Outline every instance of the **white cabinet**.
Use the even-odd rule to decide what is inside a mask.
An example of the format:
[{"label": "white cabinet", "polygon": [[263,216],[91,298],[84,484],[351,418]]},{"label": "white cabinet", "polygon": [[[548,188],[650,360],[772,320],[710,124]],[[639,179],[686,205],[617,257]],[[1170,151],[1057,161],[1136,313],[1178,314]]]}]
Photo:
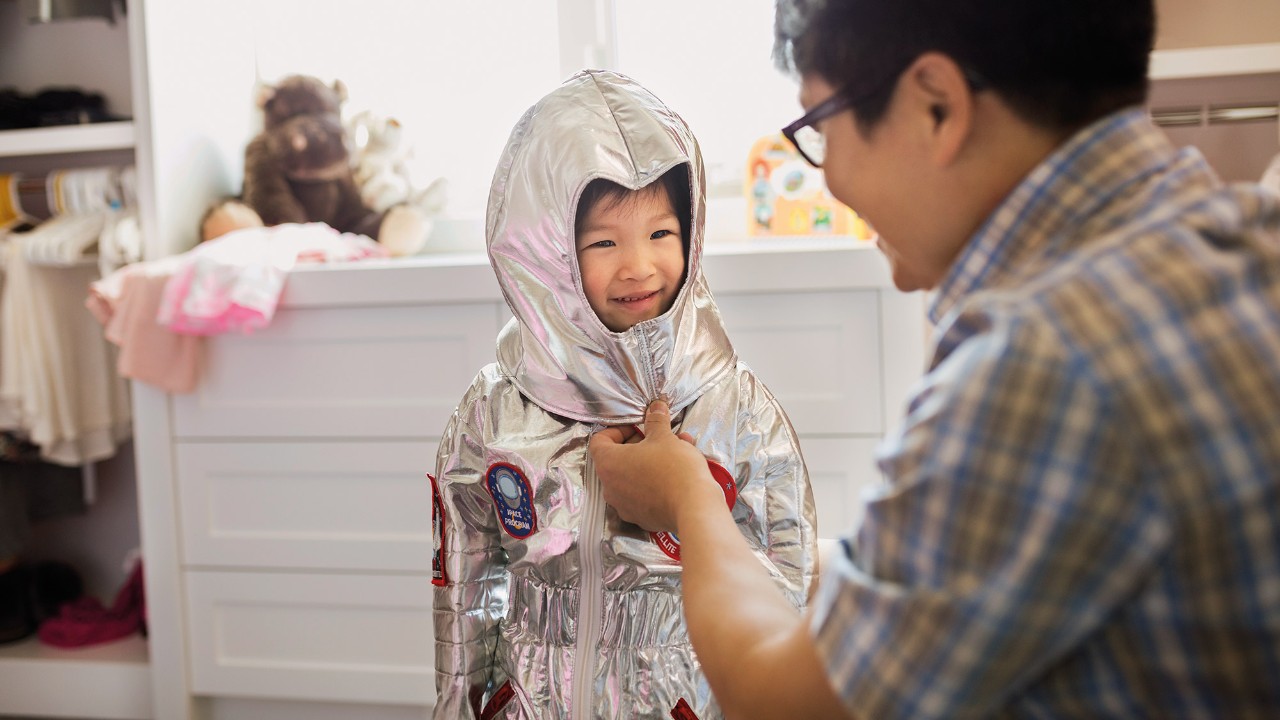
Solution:
[{"label": "white cabinet", "polygon": [[[308,272],[298,271],[301,297],[287,296],[269,327],[253,334],[213,337],[207,342],[205,374],[196,392],[152,403],[163,415],[150,417],[140,402],[138,425],[171,459],[172,477],[141,477],[145,488],[166,485],[146,500],[171,496],[177,505],[176,552],[169,567],[150,569],[178,587],[173,610],[180,632],[168,649],[183,662],[192,696],[273,700],[429,707],[434,697],[430,582],[431,496],[426,474],[433,466],[437,442],[456,403],[480,367],[491,361],[500,317],[493,289],[487,302],[454,303],[389,296],[330,295],[317,306],[306,303]],[[368,282],[379,283],[379,269],[351,268]],[[340,272],[310,274],[310,278],[346,283]],[[163,704],[180,708],[192,706],[186,697]],[[430,269],[418,279],[431,284]]]},{"label": "white cabinet", "polygon": [[[884,259],[871,247],[848,250],[808,250],[783,242],[711,249],[706,262],[708,278],[736,351],[781,401],[798,433],[815,496],[819,536],[830,538],[845,534],[861,521],[861,491],[881,482],[873,454],[879,440],[901,417],[908,391],[923,373],[928,329],[923,295],[904,295],[892,287]],[[773,252],[752,252],[765,247]]]},{"label": "white cabinet", "polygon": [[428,706],[435,700],[430,573],[403,575],[359,574],[274,574],[198,571],[185,573],[191,641],[190,669],[193,692],[213,696],[299,699],[310,701]]},{"label": "white cabinet", "polygon": [[421,436],[426,429],[438,434],[480,366],[492,358],[497,326],[493,302],[483,304],[302,308],[282,310],[266,329],[251,336],[223,336],[207,346],[205,373],[197,392],[174,400],[175,434],[184,437],[392,437]]},{"label": "white cabinet", "polygon": [[874,460],[878,438],[863,436],[848,437],[801,437],[801,446],[815,499],[818,533],[821,538],[835,538],[850,534],[861,522],[863,514],[864,493],[879,486],[883,481]]},{"label": "white cabinet", "polygon": [[717,295],[716,301],[736,351],[783,403],[794,425],[802,435],[879,435],[883,428],[883,399],[880,384],[882,362],[879,332],[880,321],[877,290],[858,290]]},{"label": "white cabinet", "polygon": [[176,475],[181,508],[183,563],[185,567],[283,568],[331,571],[363,571],[428,574],[432,549],[431,519],[421,509],[432,501],[423,474],[434,462],[436,442],[427,440],[397,442],[342,441],[322,442],[181,442],[175,447]]}]

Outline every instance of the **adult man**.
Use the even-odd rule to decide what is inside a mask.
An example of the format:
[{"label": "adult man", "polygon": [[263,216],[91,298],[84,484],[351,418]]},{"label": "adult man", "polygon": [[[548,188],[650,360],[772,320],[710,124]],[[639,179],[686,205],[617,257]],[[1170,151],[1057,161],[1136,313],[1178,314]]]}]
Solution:
[{"label": "adult man", "polygon": [[901,424],[880,449],[886,488],[867,504],[865,522],[831,554],[807,616],[800,618],[777,597],[740,539],[699,454],[669,431],[666,405],[653,406],[642,441],[617,428],[596,434],[591,447],[607,500],[625,517],[651,529],[676,529],[682,542],[686,612],[695,647],[728,717],[1278,717],[1280,709],[1280,202],[1255,186],[1223,188],[1197,152],[1175,150],[1142,112],[1155,14],[1150,0],[1078,0],[1072,3],[932,0],[778,0],[778,54],[801,78],[805,116],[786,132],[825,174],[831,191],[875,225],[900,289],[936,289],[930,315],[937,325],[935,354]]}]

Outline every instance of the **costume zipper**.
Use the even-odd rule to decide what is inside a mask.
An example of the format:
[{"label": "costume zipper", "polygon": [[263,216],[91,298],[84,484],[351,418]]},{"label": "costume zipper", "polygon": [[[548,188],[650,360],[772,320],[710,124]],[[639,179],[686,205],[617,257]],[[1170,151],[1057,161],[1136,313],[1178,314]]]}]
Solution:
[{"label": "costume zipper", "polygon": [[573,716],[579,718],[591,718],[592,688],[599,642],[602,629],[601,607],[603,599],[603,571],[600,549],[604,523],[604,503],[589,453],[585,465],[584,490],[586,494],[586,503],[579,535],[579,548],[581,567],[581,580],[579,594],[578,628],[573,679]]},{"label": "costume zipper", "polygon": [[654,370],[654,364],[647,333],[638,330],[636,337],[639,348],[637,355],[642,367],[643,381],[646,386],[643,390],[647,398],[655,399],[658,385]]}]

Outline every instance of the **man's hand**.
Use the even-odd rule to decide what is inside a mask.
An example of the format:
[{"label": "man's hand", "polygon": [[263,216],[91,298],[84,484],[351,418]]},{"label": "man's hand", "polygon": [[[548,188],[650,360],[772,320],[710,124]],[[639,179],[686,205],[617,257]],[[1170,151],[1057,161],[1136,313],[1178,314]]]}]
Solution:
[{"label": "man's hand", "polygon": [[677,435],[672,432],[669,409],[665,402],[658,400],[647,408],[643,435],[630,428],[615,427],[602,430],[591,439],[589,449],[607,503],[616,508],[623,519],[654,531],[677,531],[677,514],[702,493],[724,506],[723,495],[710,476],[705,459],[692,443],[692,437],[685,433]]},{"label": "man's hand", "polygon": [[631,427],[603,429],[591,439],[589,450],[607,502],[616,508],[622,518],[653,531],[675,531],[680,535],[684,607],[691,639],[708,678],[726,714],[738,718],[846,718],[804,621],[784,596],[736,526],[719,485],[712,479],[705,457],[693,446],[691,436],[673,434],[667,404],[657,400],[647,409],[643,433]]}]

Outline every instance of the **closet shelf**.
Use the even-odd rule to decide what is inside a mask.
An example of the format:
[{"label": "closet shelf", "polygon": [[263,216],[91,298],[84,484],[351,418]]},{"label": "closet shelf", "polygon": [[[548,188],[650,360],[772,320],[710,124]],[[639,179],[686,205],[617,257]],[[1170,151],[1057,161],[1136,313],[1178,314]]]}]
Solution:
[{"label": "closet shelf", "polygon": [[135,130],[133,121],[118,121],[101,123],[8,130],[0,131],[0,157],[31,156],[48,154],[131,149],[135,143]]},{"label": "closet shelf", "polygon": [[34,637],[9,645],[0,645],[0,716],[37,716],[115,718],[131,720],[151,718],[151,678],[147,640],[138,635],[118,641],[82,649],[66,650],[46,646]]}]

